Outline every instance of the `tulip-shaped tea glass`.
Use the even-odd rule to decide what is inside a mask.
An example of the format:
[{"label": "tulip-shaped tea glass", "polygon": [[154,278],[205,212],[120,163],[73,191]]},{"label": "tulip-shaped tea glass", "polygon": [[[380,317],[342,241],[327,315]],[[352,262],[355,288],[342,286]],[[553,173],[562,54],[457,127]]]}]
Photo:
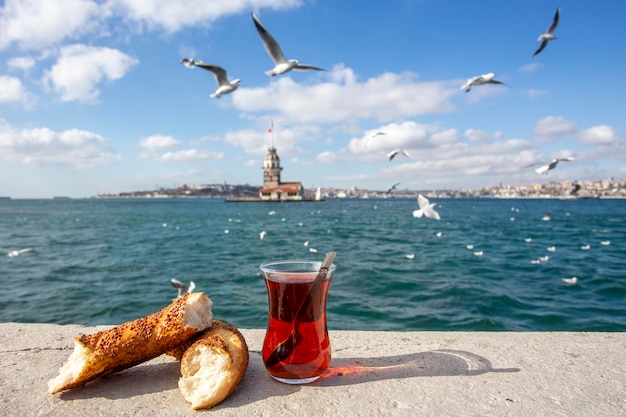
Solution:
[{"label": "tulip-shaped tea glass", "polygon": [[262,351],[262,356],[267,370],[271,377],[280,382],[291,384],[305,384],[317,380],[329,366],[331,358],[331,350],[326,321],[326,302],[332,275],[336,267],[332,262],[334,252],[331,259],[326,258],[324,262],[303,260],[286,260],[263,263],[260,267],[264,275],[269,300],[269,319]]}]

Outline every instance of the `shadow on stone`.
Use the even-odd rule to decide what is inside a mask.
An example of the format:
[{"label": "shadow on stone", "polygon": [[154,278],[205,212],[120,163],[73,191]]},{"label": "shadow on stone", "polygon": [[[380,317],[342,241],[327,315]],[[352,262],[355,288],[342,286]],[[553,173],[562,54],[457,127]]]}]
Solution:
[{"label": "shadow on stone", "polygon": [[355,384],[380,380],[419,377],[446,376],[469,376],[492,372],[518,372],[519,368],[493,368],[489,360],[473,353],[459,350],[438,350],[426,352],[386,357],[362,358],[339,358],[332,361],[331,366],[319,381],[314,384],[322,386],[334,386]]},{"label": "shadow on stone", "polygon": [[180,366],[179,362],[167,362],[154,364],[148,363],[140,365],[115,373],[102,377],[88,383],[82,387],[77,388],[61,393],[60,398],[64,400],[72,400],[94,398],[121,399],[161,392],[174,389],[178,389],[177,383],[180,376]]}]

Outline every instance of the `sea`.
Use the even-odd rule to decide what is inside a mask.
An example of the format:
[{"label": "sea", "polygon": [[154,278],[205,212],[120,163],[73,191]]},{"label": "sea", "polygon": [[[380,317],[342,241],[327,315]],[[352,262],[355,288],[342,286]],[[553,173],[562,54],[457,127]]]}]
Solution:
[{"label": "sea", "polygon": [[[267,295],[259,265],[265,261],[285,259],[322,259],[327,251],[336,251],[336,269],[327,298],[328,328],[339,330],[438,331],[626,331],[626,200],[601,199],[568,201],[555,199],[431,199],[440,215],[440,220],[412,216],[418,207],[416,198],[358,199],[332,199],[316,202],[228,202],[218,199],[3,199],[0,203],[0,321],[92,325],[117,324],[156,312],[178,296],[169,279],[193,282],[212,299],[214,317],[242,328],[265,328],[267,324]],[[30,249],[9,257],[8,251]],[[575,285],[563,281],[577,277]]]}]

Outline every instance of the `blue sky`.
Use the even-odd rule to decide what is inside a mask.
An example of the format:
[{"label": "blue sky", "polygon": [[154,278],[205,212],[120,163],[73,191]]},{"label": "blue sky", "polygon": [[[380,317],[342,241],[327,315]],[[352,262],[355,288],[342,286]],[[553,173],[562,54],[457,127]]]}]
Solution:
[{"label": "blue sky", "polygon": [[[262,163],[272,138],[267,129],[274,123],[274,139],[283,167],[283,181],[302,181],[305,188],[322,187],[385,189],[399,181],[399,189],[477,188],[501,183],[514,185],[552,181],[594,180],[626,177],[626,90],[624,79],[626,64],[626,2],[601,0],[595,2],[530,0],[491,1],[439,0],[337,1],[329,0],[5,0],[0,7],[0,195],[16,198],[64,196],[87,197],[107,193],[222,182],[257,185],[262,184]],[[290,58],[328,70],[321,72],[291,72],[271,78],[263,73],[274,67],[255,29],[250,13],[254,12]],[[217,88],[211,73],[199,68],[188,69],[179,62],[184,56],[225,67],[229,77],[243,80],[237,90],[218,99],[208,97]],[[555,39],[534,59],[538,36],[549,27],[557,7],[562,9]],[[507,86],[481,85],[466,93],[459,88],[469,77],[491,72]],[[576,158],[541,177],[528,165],[567,156]],[[385,154],[400,146],[410,154],[389,161]],[[380,131],[386,132],[365,146],[372,133]]]}]

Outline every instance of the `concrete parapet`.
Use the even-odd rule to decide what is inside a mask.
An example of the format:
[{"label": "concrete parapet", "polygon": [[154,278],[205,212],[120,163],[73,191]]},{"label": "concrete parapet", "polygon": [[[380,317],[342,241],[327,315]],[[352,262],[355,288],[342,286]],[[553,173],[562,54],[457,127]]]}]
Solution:
[{"label": "concrete parapet", "polygon": [[58,374],[58,369],[69,356],[73,347],[73,338],[82,333],[91,333],[103,328],[72,325],[0,323],[0,416],[192,416],[198,414],[217,416],[502,416],[626,416],[626,333],[510,332],[396,332],[330,331],[334,359],[324,378],[310,385],[290,386],[273,381],[265,372],[260,355],[264,329],[241,329],[250,347],[250,364],[245,377],[236,392],[211,410],[192,411],[177,389],[179,366],[173,359],[163,356],[122,372],[104,377],[79,388],[57,395],[47,394],[47,381]]}]

